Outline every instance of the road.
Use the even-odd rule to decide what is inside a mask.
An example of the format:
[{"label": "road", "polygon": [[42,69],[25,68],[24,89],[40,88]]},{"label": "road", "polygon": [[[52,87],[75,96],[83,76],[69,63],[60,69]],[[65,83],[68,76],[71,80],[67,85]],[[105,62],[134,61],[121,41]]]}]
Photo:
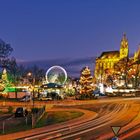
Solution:
[{"label": "road", "polygon": [[[76,109],[80,109],[86,112],[85,114],[85,118],[76,121],[72,120],[69,122],[62,123],[58,125],[48,126],[45,127],[40,129],[35,129],[31,131],[27,132],[22,132],[5,136],[6,138],[17,135],[15,137],[20,138],[28,140],[37,139],[42,140],[40,139],[47,140],[55,139],[68,140],[106,140],[110,139],[114,137],[114,134],[111,129],[111,126],[118,126],[122,127],[118,135],[119,139],[139,139],[140,135],[140,98],[110,98],[112,99],[107,99],[90,101],[79,103],[66,104],[66,103],[62,104],[62,103],[57,106],[58,110],[63,108],[62,107],[66,109],[70,109],[74,108]],[[92,117],[91,112],[93,113],[94,110],[94,117]],[[0,136],[0,139],[4,138],[4,137],[4,136]],[[66,107],[69,106],[69,108]],[[87,121],[86,119],[87,116]]]}]

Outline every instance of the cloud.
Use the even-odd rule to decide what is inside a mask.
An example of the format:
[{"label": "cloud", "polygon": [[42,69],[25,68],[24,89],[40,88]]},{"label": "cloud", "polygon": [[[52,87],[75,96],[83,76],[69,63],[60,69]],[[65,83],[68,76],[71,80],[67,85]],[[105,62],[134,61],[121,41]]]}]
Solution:
[{"label": "cloud", "polygon": [[93,70],[96,57],[87,57],[89,58],[84,58],[72,59],[68,58],[60,59],[42,60],[30,61],[23,62],[19,61],[18,64],[21,64],[25,66],[26,67],[30,67],[36,65],[41,68],[45,69],[46,70],[50,67],[56,65],[57,65],[61,66],[65,68],[69,76],[75,77],[79,77],[80,76],[80,72],[83,67],[88,66],[90,67],[91,71],[92,75],[93,74]]}]

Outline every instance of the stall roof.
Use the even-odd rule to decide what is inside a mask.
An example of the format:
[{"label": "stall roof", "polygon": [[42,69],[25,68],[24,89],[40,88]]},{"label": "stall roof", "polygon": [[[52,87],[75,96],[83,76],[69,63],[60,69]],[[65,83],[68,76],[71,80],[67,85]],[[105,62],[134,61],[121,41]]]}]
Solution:
[{"label": "stall roof", "polygon": [[49,84],[45,84],[40,87],[42,88],[62,88],[62,85],[61,85],[54,83],[47,83]]}]

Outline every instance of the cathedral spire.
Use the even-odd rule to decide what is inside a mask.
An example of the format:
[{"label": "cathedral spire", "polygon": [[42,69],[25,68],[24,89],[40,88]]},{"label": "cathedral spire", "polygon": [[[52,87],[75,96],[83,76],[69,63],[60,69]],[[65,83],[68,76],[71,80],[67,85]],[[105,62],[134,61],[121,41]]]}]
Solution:
[{"label": "cathedral spire", "polygon": [[125,31],[123,34],[123,36],[122,40],[127,40]]},{"label": "cathedral spire", "polygon": [[126,38],[126,33],[123,33],[123,36],[121,42],[121,43],[125,44],[123,43],[128,43],[127,36]]},{"label": "cathedral spire", "polygon": [[140,43],[138,46],[138,50],[135,52],[134,57],[134,61],[136,61],[140,59]]},{"label": "cathedral spire", "polygon": [[128,41],[126,35],[126,33],[124,33],[121,41],[120,48],[120,58],[128,57],[129,50],[128,45]]}]

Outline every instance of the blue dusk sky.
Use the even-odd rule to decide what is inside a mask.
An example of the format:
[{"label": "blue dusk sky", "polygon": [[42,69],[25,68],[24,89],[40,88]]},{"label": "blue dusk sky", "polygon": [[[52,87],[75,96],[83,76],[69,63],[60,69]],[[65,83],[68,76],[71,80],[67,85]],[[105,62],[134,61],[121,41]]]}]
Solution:
[{"label": "blue dusk sky", "polygon": [[13,56],[20,60],[30,61],[35,60],[57,59],[70,58],[74,59],[81,58],[87,58],[97,56],[99,56],[102,51],[115,50],[119,50],[120,46],[120,41],[124,32],[125,32],[128,38],[129,43],[130,53],[134,53],[138,49],[138,45],[140,42],[140,0],[0,0],[0,38],[6,42],[11,44],[14,49]]}]

